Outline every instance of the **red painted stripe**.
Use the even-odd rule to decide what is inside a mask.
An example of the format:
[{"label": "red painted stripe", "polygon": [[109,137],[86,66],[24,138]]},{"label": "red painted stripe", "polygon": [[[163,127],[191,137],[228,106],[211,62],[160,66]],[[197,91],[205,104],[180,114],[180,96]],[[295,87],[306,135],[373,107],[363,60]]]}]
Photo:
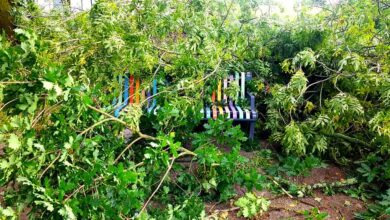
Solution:
[{"label": "red painted stripe", "polygon": [[211,101],[212,99],[212,103],[216,102],[215,101],[216,96],[215,91],[213,91]]},{"label": "red painted stripe", "polygon": [[133,103],[134,101],[134,77],[135,76],[131,75],[129,80],[130,82],[130,87],[129,91],[130,89],[130,95],[129,93],[130,98],[129,99],[129,103]]}]

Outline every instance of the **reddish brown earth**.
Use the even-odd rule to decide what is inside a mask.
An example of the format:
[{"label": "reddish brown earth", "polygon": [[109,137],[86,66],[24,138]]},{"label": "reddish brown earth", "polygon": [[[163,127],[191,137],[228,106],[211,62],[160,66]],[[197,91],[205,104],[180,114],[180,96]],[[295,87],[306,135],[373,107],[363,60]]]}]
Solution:
[{"label": "reddish brown earth", "polygon": [[[290,198],[286,195],[279,196],[275,196],[266,191],[253,191],[256,195],[268,198],[271,202],[271,204],[268,211],[262,215],[254,218],[255,219],[273,220],[282,219],[306,219],[302,213],[305,210],[310,210],[317,207],[319,211],[328,213],[328,219],[346,219],[344,220],[354,219],[354,213],[365,210],[365,206],[364,202],[340,193],[330,196],[326,195],[320,191],[315,191],[312,196],[303,198]],[[345,179],[345,174],[343,170],[335,166],[331,165],[325,168],[316,168],[312,170],[308,176],[298,176],[288,178],[293,182],[302,185],[311,185],[317,183],[331,183]],[[237,196],[229,202],[224,204],[212,203],[206,204],[206,210],[210,216],[211,215],[218,216],[218,219],[230,219],[234,220],[239,219],[246,219],[242,217],[237,217],[238,210],[232,204],[235,200],[245,194],[245,189],[241,187],[235,186]],[[253,157],[253,153],[241,152],[241,155],[249,158]]]},{"label": "reddish brown earth", "polygon": [[328,167],[324,168],[318,168],[311,170],[310,174],[307,176],[300,176],[290,177],[289,179],[293,182],[299,184],[301,184],[312,185],[316,183],[320,183],[324,182],[329,183],[342,180],[343,179],[345,179],[345,175],[344,171],[337,167],[333,165],[329,165]]}]

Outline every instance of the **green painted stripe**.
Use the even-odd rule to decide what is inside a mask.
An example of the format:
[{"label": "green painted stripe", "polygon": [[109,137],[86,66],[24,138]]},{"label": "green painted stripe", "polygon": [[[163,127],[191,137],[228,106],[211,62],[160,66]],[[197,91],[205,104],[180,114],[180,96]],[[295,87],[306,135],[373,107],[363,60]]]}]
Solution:
[{"label": "green painted stripe", "polygon": [[241,72],[241,98],[244,99],[245,97],[245,73],[243,72]]}]

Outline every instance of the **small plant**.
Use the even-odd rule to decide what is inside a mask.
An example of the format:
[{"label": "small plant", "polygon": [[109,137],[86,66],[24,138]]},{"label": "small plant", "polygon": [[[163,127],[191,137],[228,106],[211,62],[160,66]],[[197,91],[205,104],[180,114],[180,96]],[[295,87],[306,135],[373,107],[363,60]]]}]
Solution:
[{"label": "small plant", "polygon": [[279,159],[280,163],[276,164],[268,169],[269,174],[275,174],[278,172],[282,172],[290,176],[305,175],[305,176],[309,175],[310,170],[314,169],[312,168],[325,167],[326,165],[320,159],[311,155],[302,159],[298,157],[293,156],[283,157],[279,157]]},{"label": "small plant", "polygon": [[[232,126],[232,121],[228,121],[219,119],[217,120],[210,120],[205,126],[205,131],[193,135],[194,139],[192,143],[195,150],[197,163],[200,165],[197,169],[197,180],[201,182],[203,192],[212,197],[218,197],[220,200],[225,201],[235,195],[233,184],[239,184],[246,187],[249,191],[253,188],[260,189],[265,178],[261,175],[252,167],[246,166],[248,159],[240,155],[240,150],[243,142],[247,140],[240,128],[236,126]],[[228,152],[223,152],[224,147]]]},{"label": "small plant", "polygon": [[369,205],[366,211],[361,213],[357,213],[356,216],[359,219],[386,219],[390,218],[390,189],[388,189],[386,194],[382,196],[381,200],[374,204]]},{"label": "small plant", "polygon": [[249,218],[261,215],[266,211],[268,210],[270,203],[270,201],[263,197],[259,197],[255,195],[252,193],[246,193],[244,197],[242,197],[235,202],[234,204],[240,208],[240,211],[238,212],[238,216],[242,216],[248,218]]},{"label": "small plant", "polygon": [[320,212],[318,208],[317,207],[310,210],[306,210],[301,213],[305,216],[305,220],[324,220],[328,218],[329,217],[328,213],[324,212]]}]

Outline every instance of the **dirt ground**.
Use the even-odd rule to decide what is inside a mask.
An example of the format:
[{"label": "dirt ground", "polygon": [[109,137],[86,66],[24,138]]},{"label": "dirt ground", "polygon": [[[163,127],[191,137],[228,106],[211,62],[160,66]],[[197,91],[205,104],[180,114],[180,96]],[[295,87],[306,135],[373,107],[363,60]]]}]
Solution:
[{"label": "dirt ground", "polygon": [[[271,202],[271,204],[268,211],[262,215],[253,219],[275,220],[278,219],[304,219],[302,212],[305,210],[310,210],[316,207],[319,211],[328,213],[329,217],[328,219],[354,219],[354,212],[359,212],[364,210],[365,206],[363,202],[343,194],[337,194],[329,196],[319,191],[315,191],[312,196],[296,199],[298,198],[290,198],[287,196],[275,196],[267,191],[253,191],[256,195],[268,198]],[[345,173],[339,168],[335,166],[329,166],[325,168],[317,168],[312,170],[308,176],[303,176],[291,177],[290,180],[295,183],[302,185],[311,185],[317,183],[329,183],[345,179]],[[234,201],[245,194],[245,189],[236,185],[236,189],[237,197],[226,203],[210,203],[206,204],[206,210],[208,215],[215,214],[216,219],[229,219],[233,220],[242,219],[246,219],[241,217],[237,217],[238,210],[233,205]],[[253,153],[245,152],[240,153],[250,159]],[[23,213],[20,217],[20,219],[27,219],[26,213]],[[3,189],[0,188],[0,204],[2,199],[1,196]],[[2,147],[0,144],[0,156],[2,153]]]},{"label": "dirt ground", "polygon": [[[346,195],[339,193],[330,196],[326,195],[320,191],[314,191],[312,196],[301,198],[290,198],[286,195],[279,196],[275,196],[266,191],[253,191],[256,195],[265,197],[271,201],[271,204],[268,211],[262,215],[253,219],[275,220],[280,219],[306,219],[302,213],[305,210],[310,210],[317,207],[319,211],[328,213],[328,219],[346,219],[344,220],[354,219],[354,213],[365,210],[365,206],[364,202],[350,197]],[[302,185],[311,185],[317,183],[331,183],[345,179],[345,173],[338,167],[331,165],[325,168],[316,168],[312,170],[308,176],[301,176],[291,177],[290,180],[295,183]],[[238,186],[236,188],[237,197],[230,202],[222,204],[213,203],[206,204],[206,209],[209,215],[214,214],[220,219],[230,219],[234,220],[241,219],[246,219],[241,217],[237,217],[238,210],[231,203],[236,199],[244,195],[246,190]],[[242,152],[242,155],[250,157],[248,152]]]}]

